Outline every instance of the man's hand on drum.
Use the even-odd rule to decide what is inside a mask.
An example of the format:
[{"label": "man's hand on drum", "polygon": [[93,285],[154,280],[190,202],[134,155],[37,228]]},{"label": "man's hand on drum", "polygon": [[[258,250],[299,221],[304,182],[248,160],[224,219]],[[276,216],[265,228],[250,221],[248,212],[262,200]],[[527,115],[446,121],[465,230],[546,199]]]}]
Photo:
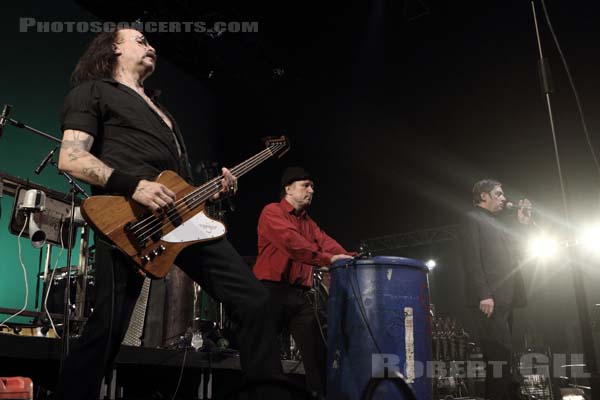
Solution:
[{"label": "man's hand on drum", "polygon": [[333,264],[337,261],[345,259],[352,259],[353,257],[349,255],[343,254],[336,254],[338,255],[333,255],[331,258],[330,263]]}]

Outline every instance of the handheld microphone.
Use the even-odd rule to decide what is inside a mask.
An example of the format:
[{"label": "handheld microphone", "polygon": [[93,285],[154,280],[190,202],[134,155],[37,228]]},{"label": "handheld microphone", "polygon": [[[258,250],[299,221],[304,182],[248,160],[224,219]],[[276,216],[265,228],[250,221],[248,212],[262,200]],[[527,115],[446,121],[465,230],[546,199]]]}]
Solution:
[{"label": "handheld microphone", "polygon": [[3,130],[6,124],[9,119],[8,116],[12,108],[12,105],[6,104],[5,104],[0,115],[0,139],[3,133]]},{"label": "handheld microphone", "polygon": [[60,147],[58,146],[57,146],[49,153],[47,155],[42,161],[36,168],[34,172],[35,172],[38,176],[52,158],[54,154],[57,150]]},{"label": "handheld microphone", "polygon": [[508,201],[507,203],[506,201],[505,208],[508,210],[515,210],[522,209],[527,211],[531,211],[533,210],[533,206],[520,206],[510,201]]}]

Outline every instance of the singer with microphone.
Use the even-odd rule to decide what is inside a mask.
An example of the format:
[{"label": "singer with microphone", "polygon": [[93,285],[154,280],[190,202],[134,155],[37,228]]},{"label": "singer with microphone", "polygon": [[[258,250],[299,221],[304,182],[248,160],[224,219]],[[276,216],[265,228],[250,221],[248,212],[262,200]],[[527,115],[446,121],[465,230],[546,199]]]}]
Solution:
[{"label": "singer with microphone", "polygon": [[[517,247],[514,243],[519,229],[511,229],[498,219],[498,215],[509,205],[500,182],[488,178],[475,183],[472,192],[473,208],[466,213],[461,229],[462,263],[465,274],[465,285],[466,305],[475,324],[480,345],[486,365],[486,398],[493,400],[506,400],[515,398],[517,383],[511,372],[512,346],[512,331],[513,309],[526,306],[525,288],[517,257]],[[510,203],[511,207],[518,208],[517,213],[518,226],[532,225],[531,204],[527,198],[519,201],[517,207]]]}]

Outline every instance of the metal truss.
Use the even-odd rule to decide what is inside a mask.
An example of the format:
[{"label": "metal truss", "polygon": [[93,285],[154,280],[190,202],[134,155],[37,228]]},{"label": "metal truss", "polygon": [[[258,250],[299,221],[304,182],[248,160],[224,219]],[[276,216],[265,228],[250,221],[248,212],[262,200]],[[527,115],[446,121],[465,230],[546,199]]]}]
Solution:
[{"label": "metal truss", "polygon": [[385,250],[399,249],[403,248],[414,247],[455,240],[458,239],[459,225],[450,225],[445,226],[410,232],[365,239],[361,240],[361,244],[372,252],[379,252]]}]

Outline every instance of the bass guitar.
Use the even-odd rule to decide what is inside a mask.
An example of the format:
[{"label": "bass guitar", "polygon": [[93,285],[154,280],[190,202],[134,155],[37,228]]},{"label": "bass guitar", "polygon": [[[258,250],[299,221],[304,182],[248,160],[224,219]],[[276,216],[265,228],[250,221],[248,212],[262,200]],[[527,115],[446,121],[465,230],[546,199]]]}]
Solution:
[{"label": "bass guitar", "polygon": [[[204,211],[205,202],[222,189],[222,175],[214,178],[199,187],[191,186],[174,171],[163,171],[155,181],[164,185],[177,194],[175,203],[164,211],[152,212],[142,205],[129,198],[121,196],[93,196],[83,201],[81,212],[85,220],[98,232],[107,238],[136,264],[142,273],[152,278],[164,278],[181,250],[193,244],[218,239],[225,235],[226,227],[220,222],[208,217]],[[250,171],[271,157],[280,157],[288,151],[290,147],[286,136],[265,138],[266,148],[249,159],[230,169],[232,174],[238,178]]]}]

